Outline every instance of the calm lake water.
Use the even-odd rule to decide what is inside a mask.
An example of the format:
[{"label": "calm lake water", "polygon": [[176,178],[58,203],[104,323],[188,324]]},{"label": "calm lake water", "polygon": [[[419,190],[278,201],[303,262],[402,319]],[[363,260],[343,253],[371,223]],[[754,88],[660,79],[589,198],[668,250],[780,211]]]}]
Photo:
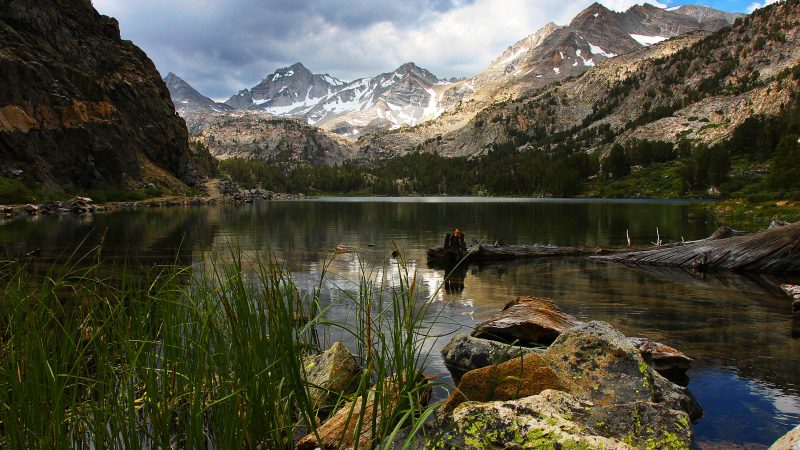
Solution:
[{"label": "calm lake water", "polygon": [[723,274],[702,276],[679,270],[643,269],[579,259],[551,259],[468,268],[462,291],[440,289],[445,272],[428,268],[424,250],[442,243],[445,233],[458,226],[466,233],[467,241],[533,243],[593,247],[624,246],[627,229],[635,246],[656,241],[656,227],[663,242],[698,239],[712,234],[716,224],[691,220],[689,203],[660,201],[550,200],[429,198],[375,199],[333,198],[303,201],[266,202],[250,205],[125,211],[83,218],[46,217],[0,222],[0,251],[15,256],[39,248],[44,262],[62,259],[82,243],[85,250],[103,241],[103,255],[108,259],[131,260],[146,264],[172,263],[189,264],[212,258],[227,258],[233,245],[248,254],[274,254],[291,269],[297,283],[308,289],[317,286],[323,267],[338,244],[350,246],[359,252],[336,255],[329,267],[322,293],[332,319],[348,319],[349,309],[339,304],[365,271],[373,278],[395,280],[398,264],[390,255],[395,244],[417,274],[424,296],[432,298],[431,311],[442,315],[435,331],[444,336],[432,343],[428,372],[450,379],[438,353],[454,332],[463,331],[498,311],[508,300],[525,295],[553,297],[562,309],[582,320],[604,320],[629,336],[642,335],[678,348],[695,359],[688,385],[706,412],[695,428],[698,447],[730,448],[733,444],[762,449],[800,422],[800,332],[791,320],[790,300],[775,285],[799,279]]}]

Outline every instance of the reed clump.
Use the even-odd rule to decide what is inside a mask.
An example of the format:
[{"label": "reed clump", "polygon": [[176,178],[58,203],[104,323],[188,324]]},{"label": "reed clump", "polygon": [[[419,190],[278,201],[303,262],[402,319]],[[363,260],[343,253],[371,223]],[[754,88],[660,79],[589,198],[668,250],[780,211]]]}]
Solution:
[{"label": "reed clump", "polygon": [[[70,263],[43,271],[21,261],[0,262],[0,337],[0,448],[227,448],[291,449],[303,435],[316,435],[328,412],[346,405],[366,405],[366,398],[380,409],[380,414],[369,414],[366,407],[349,406],[356,436],[369,429],[368,447],[377,447],[406,428],[409,443],[436,406],[425,404],[431,387],[423,377],[432,322],[427,299],[418,297],[414,276],[401,259],[395,263],[397,275],[389,287],[364,273],[356,288],[342,292],[346,305],[322,303],[319,288],[300,290],[286,269],[270,258],[245,258],[236,250],[224,262],[207,262],[188,267],[114,268]],[[354,380],[355,393],[337,393],[335,404],[321,405],[311,400],[302,359],[325,348],[320,329],[339,330],[350,337],[350,346],[362,368]],[[329,308],[351,308],[354,320],[337,324],[326,319]],[[345,447],[344,434],[335,446]]]}]

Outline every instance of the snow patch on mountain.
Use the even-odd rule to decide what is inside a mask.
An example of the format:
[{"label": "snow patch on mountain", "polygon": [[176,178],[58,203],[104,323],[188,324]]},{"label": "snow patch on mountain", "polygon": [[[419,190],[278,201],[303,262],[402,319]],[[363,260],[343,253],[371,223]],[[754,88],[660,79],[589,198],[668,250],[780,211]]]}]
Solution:
[{"label": "snow patch on mountain", "polygon": [[637,41],[640,45],[647,46],[653,45],[659,43],[668,39],[667,37],[657,36],[649,36],[633,34],[630,34],[630,37]]},{"label": "snow patch on mountain", "polygon": [[612,58],[617,56],[618,55],[614,53],[606,52],[605,50],[598,46],[594,45],[590,43],[589,42],[590,52],[595,55],[599,55],[603,56],[607,58]]}]

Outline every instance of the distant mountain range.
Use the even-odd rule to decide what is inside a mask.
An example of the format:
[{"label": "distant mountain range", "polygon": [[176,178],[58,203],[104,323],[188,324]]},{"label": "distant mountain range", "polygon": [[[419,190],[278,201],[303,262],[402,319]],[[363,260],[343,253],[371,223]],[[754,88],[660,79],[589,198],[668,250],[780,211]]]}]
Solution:
[{"label": "distant mountain range", "polygon": [[410,62],[391,72],[347,82],[339,80],[327,74],[314,74],[301,63],[276,70],[251,89],[242,90],[223,104],[217,103],[204,96],[172,73],[166,79],[179,113],[190,112],[222,113],[231,110],[252,110],[305,120],[310,124],[341,134],[354,136],[365,132],[411,126],[437,117],[463,100],[475,97],[491,101],[504,94],[519,95],[538,87],[579,74],[610,57],[627,53],[684,33],[699,30],[715,30],[730,24],[741,15],[731,14],[704,7],[688,6],[667,10],[650,5],[635,6],[622,13],[614,12],[596,2],[575,17],[569,26],[560,27],[552,23],[511,46],[482,73],[462,81],[451,83]]},{"label": "distant mountain range", "polygon": [[[701,6],[686,6],[664,9],[647,4],[634,6],[624,12],[615,12],[595,2],[575,17],[569,25],[561,26],[551,23],[509,47],[482,72],[471,78],[447,81],[412,63],[407,63],[390,72],[345,83],[327,74],[314,74],[300,63],[276,70],[251,89],[243,90],[222,104],[208,99],[172,73],[165,79],[179,113],[192,123],[207,123],[200,115],[230,114],[241,111],[298,119],[328,132],[372,142],[371,134],[433,123],[439,135],[464,127],[486,108],[495,103],[522,98],[553,84],[582,75],[610,58],[630,54],[652,45],[689,33],[711,32],[732,24],[745,15],[728,13]],[[408,145],[408,139],[387,146],[384,141],[391,138],[383,138],[382,149]],[[416,142],[430,137],[423,131],[409,141]]]}]

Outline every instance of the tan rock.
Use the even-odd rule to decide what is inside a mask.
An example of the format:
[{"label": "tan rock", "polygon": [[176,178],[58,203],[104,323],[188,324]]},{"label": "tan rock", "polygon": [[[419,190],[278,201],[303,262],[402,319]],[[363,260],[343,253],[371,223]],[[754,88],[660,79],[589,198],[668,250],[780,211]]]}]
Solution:
[{"label": "tan rock", "polygon": [[310,385],[309,394],[312,402],[316,408],[321,408],[330,403],[335,402],[340,395],[354,391],[353,381],[360,369],[353,355],[340,342],[336,342],[327,350],[317,355],[305,358],[304,363],[304,369],[306,377],[306,382]]},{"label": "tan rock", "polygon": [[769,450],[800,450],[800,425],[789,432],[774,443],[769,448]]},{"label": "tan rock", "polygon": [[458,386],[444,405],[444,410],[451,410],[463,402],[472,401],[512,400],[537,394],[548,389],[563,390],[564,388],[558,376],[541,355],[533,353],[512,360],[499,365],[485,367],[467,372],[462,378]]}]

